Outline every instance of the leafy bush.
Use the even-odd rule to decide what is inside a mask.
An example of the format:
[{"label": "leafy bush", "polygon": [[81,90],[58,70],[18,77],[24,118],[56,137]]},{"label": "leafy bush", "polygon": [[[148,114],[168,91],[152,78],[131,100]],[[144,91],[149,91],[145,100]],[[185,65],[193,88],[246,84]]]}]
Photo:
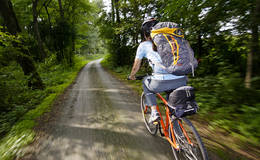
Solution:
[{"label": "leafy bush", "polygon": [[[255,89],[249,89],[245,88],[243,84],[243,80],[239,73],[233,72],[232,73],[232,69],[226,68],[216,76],[208,76],[201,78],[190,79],[190,84],[197,89],[196,98],[199,103],[201,109],[200,114],[210,121],[212,126],[216,125],[217,126],[225,129],[230,132],[238,133],[244,137],[249,137],[246,139],[243,140],[256,144],[260,142],[260,138],[258,134],[260,129],[259,125],[260,121],[259,115],[260,113],[259,107],[260,91]],[[211,115],[210,117],[207,115]]]},{"label": "leafy bush", "polygon": [[[47,97],[50,94],[56,92],[60,92],[60,86],[67,83],[71,81],[71,77],[75,76],[73,73],[81,68],[86,62],[85,57],[76,56],[74,57],[75,64],[73,67],[65,66],[61,64],[56,64],[56,56],[51,56],[43,62],[38,64],[38,70],[43,81],[46,86],[46,90],[33,90],[27,86],[27,80],[28,76],[24,76],[23,72],[20,66],[15,63],[11,63],[7,66],[2,66],[0,69],[0,124],[0,137],[7,133],[11,129],[12,125],[18,121],[20,117],[21,117],[30,110],[34,109],[37,105],[41,103],[43,99]],[[91,56],[87,58],[89,59],[98,58],[98,56]]]}]

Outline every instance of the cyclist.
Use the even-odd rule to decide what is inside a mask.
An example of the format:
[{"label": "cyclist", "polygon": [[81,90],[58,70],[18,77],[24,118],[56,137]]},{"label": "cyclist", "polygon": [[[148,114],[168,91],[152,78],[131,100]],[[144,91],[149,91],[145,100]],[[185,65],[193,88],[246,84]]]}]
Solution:
[{"label": "cyclist", "polygon": [[151,30],[154,25],[158,23],[157,19],[151,18],[149,19],[144,21],[141,28],[141,31],[144,36],[145,40],[139,44],[136,54],[134,63],[131,72],[128,79],[135,80],[135,76],[139,69],[143,58],[147,58],[149,62],[149,64],[152,68],[153,72],[151,76],[149,76],[145,77],[142,83],[143,83],[143,90],[145,94],[146,98],[146,102],[148,106],[151,106],[151,116],[149,119],[149,123],[160,120],[159,119],[159,114],[157,110],[156,109],[157,104],[156,101],[156,93],[164,92],[165,91],[169,91],[185,85],[186,85],[187,80],[186,76],[178,76],[171,74],[170,74],[160,65],[162,60],[161,59],[159,55],[155,50],[153,47],[152,39],[150,35]]}]

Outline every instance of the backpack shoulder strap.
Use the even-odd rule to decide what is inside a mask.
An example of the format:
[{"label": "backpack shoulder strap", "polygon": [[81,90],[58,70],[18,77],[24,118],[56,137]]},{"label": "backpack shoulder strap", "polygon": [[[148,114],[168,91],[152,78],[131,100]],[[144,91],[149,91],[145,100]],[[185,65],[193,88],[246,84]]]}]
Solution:
[{"label": "backpack shoulder strap", "polygon": [[154,36],[161,33],[173,35],[179,37],[184,38],[184,35],[183,34],[177,34],[176,32],[180,30],[182,31],[181,33],[183,33],[183,31],[182,29],[178,28],[173,28],[163,27],[165,28],[156,29],[151,31],[151,37],[154,38]]}]

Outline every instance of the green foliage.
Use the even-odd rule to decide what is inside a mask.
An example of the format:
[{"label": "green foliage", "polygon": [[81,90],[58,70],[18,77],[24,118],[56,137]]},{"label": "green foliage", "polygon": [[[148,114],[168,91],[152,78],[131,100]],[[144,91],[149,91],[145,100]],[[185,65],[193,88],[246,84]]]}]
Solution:
[{"label": "green foliage", "polygon": [[[76,64],[72,67],[65,67],[61,64],[56,64],[56,57],[50,57],[40,64],[38,65],[38,69],[44,82],[46,85],[46,90],[32,90],[26,86],[26,79],[23,75],[21,70],[18,66],[13,64],[1,69],[0,71],[5,70],[10,72],[10,75],[6,76],[5,75],[5,79],[0,79],[0,82],[5,84],[5,87],[0,89],[6,91],[4,95],[4,99],[8,103],[1,103],[0,122],[0,134],[2,138],[4,134],[5,136],[0,141],[0,159],[5,159],[3,160],[11,159],[15,156],[19,156],[22,154],[20,149],[25,145],[33,141],[35,134],[33,130],[32,130],[35,125],[35,120],[44,113],[51,110],[51,106],[53,102],[56,98],[59,95],[73,82],[81,68],[88,62],[95,59],[103,57],[101,55],[94,55],[85,57],[79,56],[75,56],[74,60]],[[0,92],[1,95],[4,92]],[[1,73],[0,77],[2,77]]]},{"label": "green foliage", "polygon": [[[194,1],[188,0],[173,0],[153,1],[147,0],[144,1],[119,1],[120,5],[112,8],[111,13],[103,13],[100,22],[100,28],[101,34],[106,41],[110,55],[103,65],[108,66],[122,78],[122,74],[126,77],[130,72],[137,46],[141,39],[139,33],[141,24],[144,19],[153,16],[157,17],[161,21],[172,21],[178,23],[185,30],[185,37],[189,40],[199,62],[199,66],[196,72],[196,78],[189,81],[197,90],[197,100],[201,108],[200,114],[206,119],[211,122],[212,126],[216,125],[234,133],[241,135],[240,137],[249,137],[248,139],[244,139],[246,142],[259,143],[259,127],[259,110],[259,66],[258,68],[259,60],[255,51],[254,56],[253,73],[256,78],[252,78],[252,89],[246,89],[244,86],[244,78],[246,74],[247,56],[251,51],[251,46],[252,36],[249,31],[252,31],[252,25],[259,25],[259,22],[253,21],[254,11],[256,4],[256,0],[251,1],[247,0],[225,0],[210,1],[198,0]],[[116,12],[120,12],[122,16],[118,20]],[[146,65],[144,71],[148,72]],[[213,116],[208,117],[209,114]]]},{"label": "green foliage", "polygon": [[[4,27],[0,26],[0,66],[3,65],[7,65],[10,60],[15,60],[18,54],[23,54],[19,52],[18,47],[24,47],[22,48],[26,49],[26,46],[22,46],[22,39],[25,37],[21,34],[17,36],[12,35],[7,32],[5,32],[1,31],[3,28]],[[16,47],[12,44],[16,43],[17,45]]]},{"label": "green foliage", "polygon": [[[24,31],[14,36],[6,32],[6,27],[0,27],[0,103],[0,136],[6,134],[11,128],[14,123],[23,115],[30,110],[35,108],[45,97],[51,93],[62,91],[63,86],[58,87],[58,85],[64,84],[68,78],[68,72],[71,72],[78,67],[78,56],[74,57],[76,48],[74,47],[79,44],[77,40],[79,39],[87,43],[86,49],[90,48],[90,43],[97,44],[102,44],[97,42],[98,40],[98,31],[93,32],[96,18],[98,10],[95,3],[83,0],[71,0],[62,2],[64,18],[61,17],[58,2],[56,1],[39,1],[37,6],[39,30],[46,50],[48,47],[47,55],[47,59],[42,59],[39,50],[38,42],[35,36],[33,23],[32,2],[31,0],[13,0],[14,11],[18,20],[20,27]],[[47,88],[48,89],[42,91],[34,90],[27,86],[32,79],[31,75],[24,76],[26,67],[22,68],[15,63],[21,61],[23,56],[30,59],[34,59],[37,63],[38,70],[32,72],[38,72],[40,75]],[[101,52],[102,47],[96,45],[92,47],[92,51]],[[96,34],[96,37],[87,37],[91,33]],[[0,25],[4,25],[2,17],[0,19]],[[26,56],[22,50],[26,50]],[[75,76],[74,74],[69,76]]]},{"label": "green foliage", "polygon": [[[209,76],[202,78],[196,78],[190,80],[190,84],[196,88],[196,99],[199,103],[200,109],[201,109],[200,114],[210,122],[212,126],[217,126],[223,128],[232,133],[238,133],[241,135],[240,138],[246,142],[249,142],[253,144],[258,144],[260,140],[258,136],[260,119],[258,118],[260,113],[259,106],[260,91],[258,90],[246,89],[243,85],[243,79],[241,78],[239,73],[234,72],[230,69],[226,68],[216,76]],[[248,137],[246,138],[241,138],[242,137]]]},{"label": "green foliage", "polygon": [[[260,112],[259,108],[260,90],[249,89],[245,88],[243,84],[243,80],[238,72],[234,72],[231,68],[227,67],[220,72],[215,76],[210,75],[202,78],[200,77],[190,78],[188,84],[196,88],[196,100],[200,107],[199,114],[203,119],[207,120],[212,128],[220,127],[231,133],[233,136],[237,137],[242,141],[246,143],[250,143],[257,146],[260,142],[260,138],[258,134],[260,130],[259,124],[260,120],[259,116]],[[129,74],[131,70],[131,66],[114,67],[109,54],[102,62],[102,65],[110,70],[116,76],[121,80],[126,82],[132,86],[136,90],[141,94],[142,90],[141,81],[127,81],[126,78]],[[138,74],[142,75],[148,72],[144,67]]]},{"label": "green foliage", "polygon": [[[99,9],[96,3],[91,3],[87,0],[74,0],[62,1],[64,17],[60,14],[58,1],[38,1],[37,8],[37,17],[40,35],[46,55],[46,59],[43,59],[40,50],[39,52],[40,45],[35,32],[35,27],[33,19],[32,4],[32,0],[12,0],[13,8],[20,27],[23,31],[14,36],[6,32],[6,26],[0,28],[0,122],[0,138],[6,136],[0,143],[0,159],[9,159],[19,152],[20,147],[33,140],[34,134],[31,129],[35,124],[35,119],[48,110],[56,96],[63,92],[66,87],[71,84],[78,72],[87,62],[83,57],[76,55],[76,53],[86,54],[93,53],[106,52],[100,41],[99,43],[98,31],[95,26],[96,24],[96,19]],[[44,90],[38,90],[28,87],[28,82],[32,82],[32,74],[39,74],[46,87]],[[28,69],[22,65],[32,67],[37,65],[37,70],[33,70],[33,73],[25,74]],[[32,64],[25,64],[23,59],[25,57],[38,63]],[[89,55],[85,57],[89,60],[99,58],[100,55]],[[5,25],[1,16],[0,18],[0,26]],[[76,52],[83,47],[85,48],[80,52]]]},{"label": "green foliage", "polygon": [[[91,53],[99,53],[100,50],[96,48],[103,48],[94,44],[99,44],[98,33],[95,29],[95,22],[98,12],[100,8],[98,8],[96,2],[91,3],[87,0],[68,0],[66,1],[61,1],[63,10],[61,11],[65,14],[62,16],[60,11],[58,1],[38,1],[37,6],[38,22],[40,35],[48,57],[51,54],[56,54],[57,62],[62,63],[66,65],[73,65],[73,56],[83,45],[85,49],[82,53],[89,49]],[[29,49],[32,56],[36,61],[43,61],[41,53],[39,50],[39,46],[37,39],[35,35],[35,31],[33,19],[32,4],[32,0],[12,0],[15,9],[18,20],[23,31],[26,35],[28,39],[25,41],[28,49]],[[90,36],[92,32],[95,36]],[[46,51],[47,49],[51,52]]]},{"label": "green foliage", "polygon": [[[114,70],[121,79],[125,79],[130,72],[138,44],[141,42],[140,27],[144,19],[151,17],[155,17],[162,21],[173,21],[180,24],[185,29],[185,36],[191,44],[200,63],[196,73],[197,77],[189,82],[197,89],[197,100],[201,108],[200,114],[211,122],[212,126],[216,125],[223,128],[244,140],[259,144],[259,117],[259,91],[260,87],[259,68],[259,57],[257,53],[253,52],[253,68],[252,89],[246,89],[243,84],[246,73],[247,54],[251,52],[253,36],[255,41],[259,43],[259,29],[252,36],[253,26],[259,27],[255,11],[259,0],[219,0],[213,1],[195,0],[141,0],[115,1],[119,3],[113,6],[110,11],[101,10],[104,6],[100,0],[91,3],[87,0],[67,0],[62,2],[64,17],[61,16],[58,1],[39,1],[37,8],[38,14],[39,31],[43,42],[43,46],[47,49],[47,59],[42,59],[39,51],[39,47],[35,37],[32,12],[32,0],[12,0],[14,10],[23,33],[16,36],[11,35],[5,32],[6,28],[0,27],[0,136],[11,130],[13,124],[23,115],[29,111],[34,118],[43,113],[37,110],[32,111],[42,101],[52,102],[56,93],[62,92],[65,86],[69,84],[71,78],[75,76],[74,70],[83,65],[75,54],[87,55],[98,53],[109,53],[103,64]],[[47,87],[44,91],[32,90],[27,85],[30,76],[24,76],[21,67],[12,61],[20,54],[18,47],[30,51],[27,57],[32,58],[37,62],[38,71]],[[22,135],[27,135],[30,140],[34,134],[30,131],[26,131],[9,142],[18,144]],[[146,62],[139,74],[151,72]],[[29,124],[26,128],[33,126],[33,122],[29,120]],[[4,24],[3,19],[0,18],[0,25]],[[136,88],[141,91],[140,82]],[[137,82],[129,82],[136,86]],[[14,42],[19,45],[13,47]],[[21,123],[21,128],[25,125]]]},{"label": "green foliage", "polygon": [[[139,0],[135,1],[119,1],[119,5],[115,5],[115,7],[111,10],[114,10],[115,15],[107,14],[104,10],[100,19],[99,27],[100,29],[100,34],[106,41],[107,47],[115,66],[131,65],[134,60],[135,54],[138,44],[141,40],[140,27],[143,22],[145,18],[144,15],[153,16],[152,12],[154,12],[159,1],[154,1],[146,0],[144,1]],[[119,12],[123,15],[121,16],[117,16],[116,13]]]},{"label": "green foliage", "polygon": [[59,19],[56,25],[53,29],[53,36],[55,49],[57,53],[57,61],[59,62],[63,62],[63,61],[67,64],[71,64],[73,63],[72,60],[72,38],[75,37],[75,30],[73,26],[65,20],[61,19]]}]

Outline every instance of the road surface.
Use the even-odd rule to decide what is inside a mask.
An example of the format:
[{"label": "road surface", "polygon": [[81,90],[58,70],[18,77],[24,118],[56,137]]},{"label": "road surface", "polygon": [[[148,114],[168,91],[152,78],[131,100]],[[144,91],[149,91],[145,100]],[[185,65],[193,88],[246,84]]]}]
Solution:
[{"label": "road surface", "polygon": [[44,139],[40,139],[38,143],[33,149],[33,153],[26,159],[47,160],[140,160],[165,160],[174,159],[168,142],[160,136],[153,136],[148,133],[144,125],[139,105],[139,97],[134,93],[130,89],[114,78],[101,67],[100,60],[95,60],[86,65],[80,73],[74,85],[66,93],[67,97],[59,106],[60,110],[55,122],[49,124],[45,132]]}]

